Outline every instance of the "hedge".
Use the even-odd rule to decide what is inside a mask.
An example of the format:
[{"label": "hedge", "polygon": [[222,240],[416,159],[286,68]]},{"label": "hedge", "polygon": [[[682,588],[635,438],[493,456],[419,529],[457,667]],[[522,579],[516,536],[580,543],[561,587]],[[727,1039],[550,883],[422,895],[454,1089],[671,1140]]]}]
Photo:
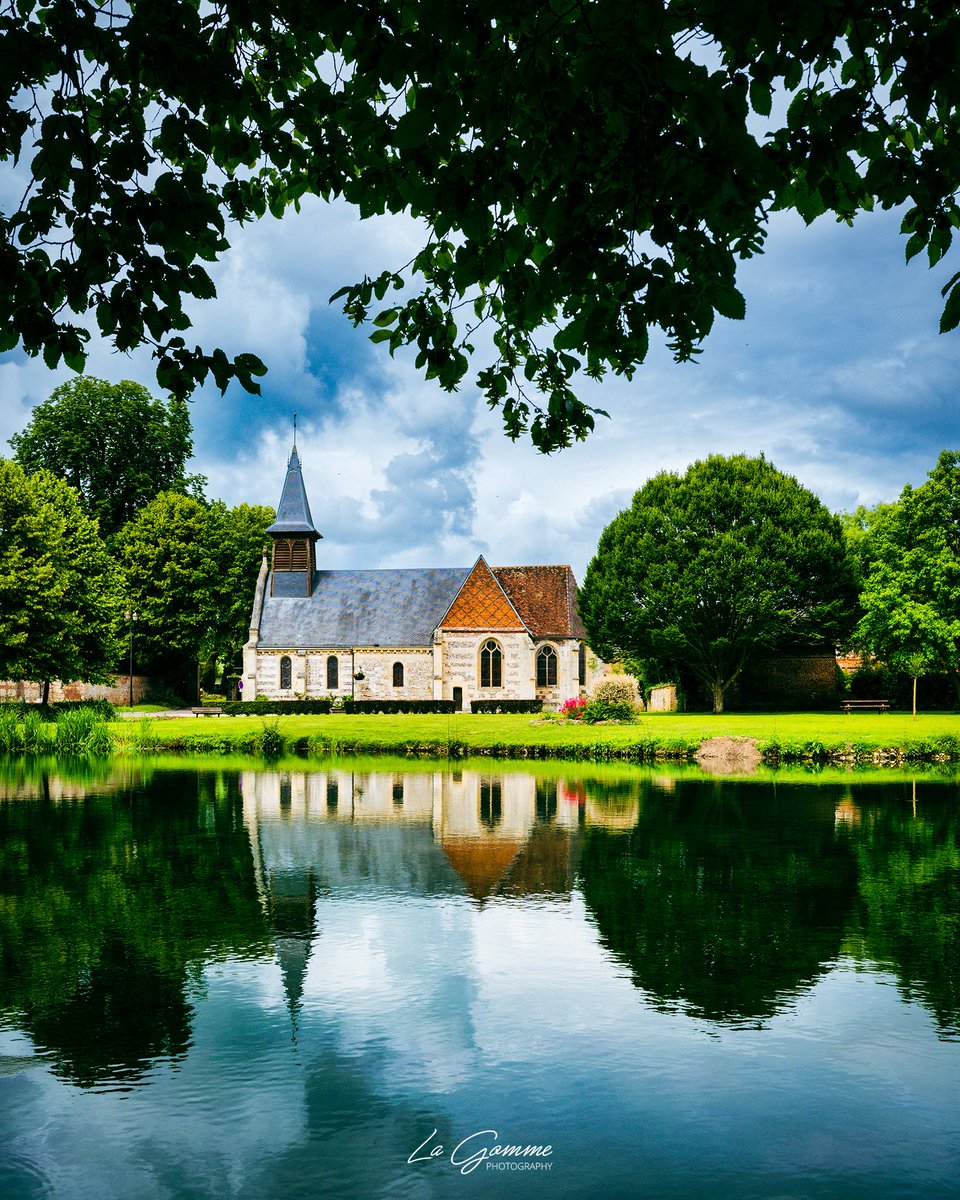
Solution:
[{"label": "hedge", "polygon": [[16,700],[0,701],[0,709],[15,711],[21,719],[29,713],[38,713],[43,720],[54,720],[58,714],[76,711],[89,711],[99,718],[105,720],[112,720],[116,714],[115,706],[107,699],[88,699],[86,700],[72,700],[54,701],[45,706],[37,702]]},{"label": "hedge", "polygon": [[297,700],[273,700],[255,699],[251,701],[225,701],[217,705],[224,713],[231,715],[284,715],[329,714],[333,702],[329,699]]},{"label": "hedge", "polygon": [[539,700],[511,700],[507,699],[495,700],[471,700],[471,713],[542,713],[543,702]]},{"label": "hedge", "polygon": [[402,713],[425,714],[451,714],[457,711],[454,700],[360,700],[345,698],[343,704],[343,712],[349,714],[398,714]]}]

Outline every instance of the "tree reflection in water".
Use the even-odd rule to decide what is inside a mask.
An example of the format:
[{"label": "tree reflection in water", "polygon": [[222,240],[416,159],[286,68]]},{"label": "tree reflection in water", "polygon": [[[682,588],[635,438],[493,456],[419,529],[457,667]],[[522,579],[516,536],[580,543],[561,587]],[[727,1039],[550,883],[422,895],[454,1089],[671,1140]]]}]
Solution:
[{"label": "tree reflection in water", "polygon": [[922,783],[915,811],[908,785],[723,783],[635,771],[424,769],[408,772],[330,765],[307,771],[150,771],[83,766],[74,774],[21,763],[0,767],[0,1009],[53,1060],[59,1074],[82,1086],[135,1082],[158,1058],[180,1059],[190,1047],[192,1011],[204,963],[230,954],[277,959],[295,1031],[310,957],[319,953],[324,898],[386,894],[461,901],[480,909],[492,904],[536,905],[582,894],[602,940],[653,1007],[676,1009],[717,1024],[763,1023],[824,974],[841,955],[875,962],[895,973],[904,995],[930,1009],[944,1038],[957,1037],[960,1022],[960,828],[954,787]]}]

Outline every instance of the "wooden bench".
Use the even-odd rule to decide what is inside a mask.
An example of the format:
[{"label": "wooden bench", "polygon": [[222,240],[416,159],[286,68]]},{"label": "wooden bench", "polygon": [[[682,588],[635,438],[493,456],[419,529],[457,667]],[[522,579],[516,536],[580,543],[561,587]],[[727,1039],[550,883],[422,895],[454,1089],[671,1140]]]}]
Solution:
[{"label": "wooden bench", "polygon": [[217,716],[224,715],[222,708],[211,706],[198,706],[191,709],[192,714],[197,717],[204,716]]},{"label": "wooden bench", "polygon": [[864,711],[873,711],[884,712],[889,710],[890,706],[890,701],[885,699],[849,699],[841,701],[841,705],[842,711],[846,713]]}]

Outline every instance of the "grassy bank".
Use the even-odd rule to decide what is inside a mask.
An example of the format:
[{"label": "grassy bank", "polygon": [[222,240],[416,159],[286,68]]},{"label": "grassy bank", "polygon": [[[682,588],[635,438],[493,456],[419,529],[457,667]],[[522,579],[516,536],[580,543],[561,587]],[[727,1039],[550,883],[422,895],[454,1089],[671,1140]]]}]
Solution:
[{"label": "grassy bank", "polygon": [[635,762],[690,759],[704,742],[715,737],[754,740],[766,763],[809,761],[830,762],[885,762],[960,761],[960,714],[886,714],[792,713],[786,714],[648,714],[631,723],[602,725],[532,719],[529,715],[343,715],[264,717],[212,717],[112,722],[110,732],[119,748],[138,752],[169,751],[197,753],[257,753],[275,757],[282,754],[371,753],[463,758],[472,755],[518,758]]}]

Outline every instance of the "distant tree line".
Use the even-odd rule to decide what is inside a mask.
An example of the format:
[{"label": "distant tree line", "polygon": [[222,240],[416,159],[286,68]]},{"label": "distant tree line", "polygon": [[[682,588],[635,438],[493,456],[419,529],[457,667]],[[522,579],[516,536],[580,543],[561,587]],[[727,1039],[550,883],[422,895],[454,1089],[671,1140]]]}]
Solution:
[{"label": "distant tree line", "polygon": [[247,633],[250,607],[266,529],[274,510],[245,504],[232,508],[204,497],[205,478],[186,472],[192,449],[192,428],[185,403],[154,399],[143,386],[127,381],[114,384],[82,375],[58,388],[35,409],[26,428],[12,438],[13,460],[0,459],[0,678],[37,681],[47,689],[52,679],[102,682],[125,670],[132,613],[136,672],[150,675],[172,693],[186,698],[195,695],[200,670],[208,686],[234,668]]},{"label": "distant tree line", "polygon": [[752,660],[768,652],[848,648],[913,679],[916,703],[916,678],[933,671],[950,679],[960,702],[960,452],[944,451],[922,487],[905,486],[899,500],[836,517],[812,492],[762,458],[712,456],[691,466],[683,475],[664,471],[647,482],[603,533],[580,592],[580,609],[593,649],[608,659],[623,659],[645,681],[684,678],[707,694],[714,712],[723,711],[725,698]]}]

